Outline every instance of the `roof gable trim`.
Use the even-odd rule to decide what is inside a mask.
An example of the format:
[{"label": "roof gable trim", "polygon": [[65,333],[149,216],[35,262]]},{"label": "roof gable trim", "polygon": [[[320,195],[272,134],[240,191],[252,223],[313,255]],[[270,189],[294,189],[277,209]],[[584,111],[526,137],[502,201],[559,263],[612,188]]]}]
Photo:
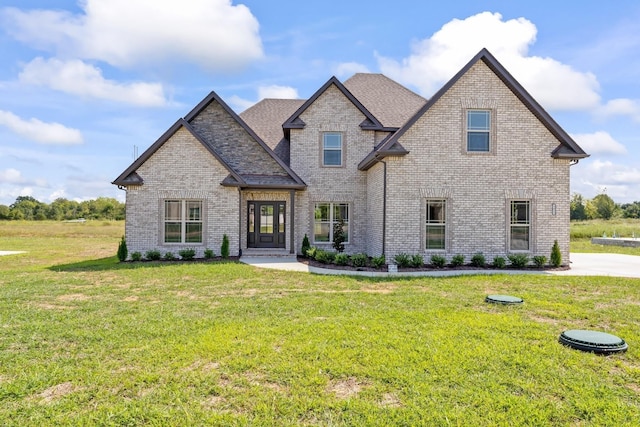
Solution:
[{"label": "roof gable trim", "polygon": [[395,133],[380,144],[360,163],[359,168],[369,168],[381,157],[375,153],[386,151],[410,128],[465,74],[481,59],[503,82],[558,140],[561,145],[552,153],[552,157],[558,157],[579,159],[589,156],[557,123],[543,108],[498,61],[487,49],[483,48],[480,52],[473,57],[463,68],[429,99],[425,105],[421,108]]},{"label": "roof gable trim", "polygon": [[334,76],[333,76],[319,89],[286,121],[283,125],[283,129],[300,129],[304,128],[305,124],[300,118],[300,115],[304,113],[331,85],[335,85],[352,104],[362,112],[366,119],[359,126],[365,130],[380,130],[385,129],[379,120],[375,118],[353,94]]},{"label": "roof gable trim", "polygon": [[[230,173],[238,181],[243,182],[242,178],[219,156],[211,146],[204,141],[184,119],[179,119],[157,140],[124,171],[112,184],[121,186],[134,185],[143,185],[143,180],[136,172],[156,151],[183,127],[211,153]],[[138,183],[133,183],[130,177],[137,177]]]}]

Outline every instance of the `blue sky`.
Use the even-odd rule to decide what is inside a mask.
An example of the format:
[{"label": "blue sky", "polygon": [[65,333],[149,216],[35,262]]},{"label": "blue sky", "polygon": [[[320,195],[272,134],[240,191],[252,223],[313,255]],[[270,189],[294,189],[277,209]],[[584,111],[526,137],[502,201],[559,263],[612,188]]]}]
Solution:
[{"label": "blue sky", "polygon": [[401,0],[379,2],[259,0],[235,1],[223,0],[2,0],[0,10],[0,204],[10,205],[21,194],[49,203],[59,197],[80,201],[103,196],[124,200],[124,192],[109,184],[132,162],[135,150],[141,153],[213,89],[239,113],[263,97],[308,98],[333,75],[344,81],[355,72],[381,72],[428,98],[483,47],[487,47],[591,156],[572,168],[571,190],[590,198],[604,191],[619,203],[640,200],[640,5],[637,1],[481,1],[424,2]]}]

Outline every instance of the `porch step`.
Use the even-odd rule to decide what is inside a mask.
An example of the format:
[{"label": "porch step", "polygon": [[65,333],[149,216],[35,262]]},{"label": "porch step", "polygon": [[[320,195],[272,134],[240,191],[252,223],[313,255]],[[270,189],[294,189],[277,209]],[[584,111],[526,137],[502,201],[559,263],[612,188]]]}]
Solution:
[{"label": "porch step", "polygon": [[265,249],[257,248],[248,248],[243,250],[242,255],[244,257],[281,257],[296,258],[296,254],[291,254],[288,250],[284,249],[280,249],[264,248]]}]

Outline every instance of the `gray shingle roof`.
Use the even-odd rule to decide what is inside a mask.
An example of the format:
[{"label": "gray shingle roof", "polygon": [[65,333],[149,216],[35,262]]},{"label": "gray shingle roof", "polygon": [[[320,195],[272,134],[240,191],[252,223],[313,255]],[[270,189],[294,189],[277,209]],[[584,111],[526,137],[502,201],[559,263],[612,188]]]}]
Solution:
[{"label": "gray shingle roof", "polygon": [[274,151],[284,136],[283,132],[282,125],[306,100],[282,99],[263,99],[240,114],[239,115],[252,130]]},{"label": "gray shingle roof", "polygon": [[386,127],[394,127],[399,128],[417,112],[428,100],[387,77],[382,74],[358,73],[353,76],[344,82],[344,86]]}]

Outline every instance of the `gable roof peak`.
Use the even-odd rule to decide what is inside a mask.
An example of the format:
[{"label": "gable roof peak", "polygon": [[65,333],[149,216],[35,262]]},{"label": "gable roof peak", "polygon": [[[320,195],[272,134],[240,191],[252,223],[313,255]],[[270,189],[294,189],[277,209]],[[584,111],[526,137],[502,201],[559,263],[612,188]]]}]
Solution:
[{"label": "gable roof peak", "polygon": [[560,158],[581,159],[589,156],[557,123],[544,109],[489,51],[485,46],[461,69],[418,110],[400,129],[382,142],[358,165],[361,170],[367,170],[380,159],[384,157],[384,153],[391,147],[398,142],[399,138],[409,129],[446,93],[480,60],[492,71],[550,132],[561,144],[551,153],[552,157]]},{"label": "gable roof peak", "polygon": [[333,76],[324,84],[289,117],[282,125],[283,129],[299,129],[304,127],[305,123],[300,117],[314,102],[332,86],[334,86],[357,108],[361,111],[365,118],[361,125],[370,130],[379,129],[384,129],[382,124],[340,81],[337,77]]}]

